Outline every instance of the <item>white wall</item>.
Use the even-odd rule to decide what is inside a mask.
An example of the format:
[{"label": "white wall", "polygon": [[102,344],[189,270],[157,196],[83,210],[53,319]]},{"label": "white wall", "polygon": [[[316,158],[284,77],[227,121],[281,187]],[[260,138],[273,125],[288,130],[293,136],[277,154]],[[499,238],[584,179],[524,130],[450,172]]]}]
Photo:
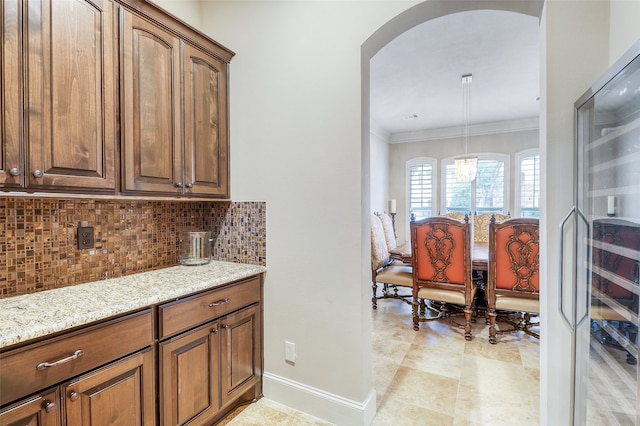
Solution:
[{"label": "white wall", "polygon": [[370,204],[371,212],[389,212],[389,200],[394,197],[389,195],[389,153],[388,134],[384,131],[379,131],[372,130],[370,137],[370,177],[371,175],[370,184]]},{"label": "white wall", "polygon": [[201,0],[151,0],[150,2],[155,4],[197,29],[201,29]]},{"label": "white wall", "polygon": [[611,0],[610,11],[610,30],[609,53],[609,64],[613,64],[630,46],[640,38],[640,25],[638,25],[638,19],[640,16],[640,1],[636,0]]},{"label": "white wall", "polygon": [[[237,53],[230,66],[231,166],[231,195],[234,200],[267,200],[267,277],[265,285],[265,396],[338,424],[367,424],[375,413],[375,396],[372,383],[370,312],[370,279],[368,247],[362,243],[365,227],[368,242],[368,222],[364,223],[362,211],[370,212],[368,196],[363,197],[362,174],[370,175],[361,167],[361,46],[374,30],[415,2],[389,1],[216,1],[203,3],[202,18],[204,32]],[[295,365],[285,363],[284,340],[296,343],[297,359]]]}]

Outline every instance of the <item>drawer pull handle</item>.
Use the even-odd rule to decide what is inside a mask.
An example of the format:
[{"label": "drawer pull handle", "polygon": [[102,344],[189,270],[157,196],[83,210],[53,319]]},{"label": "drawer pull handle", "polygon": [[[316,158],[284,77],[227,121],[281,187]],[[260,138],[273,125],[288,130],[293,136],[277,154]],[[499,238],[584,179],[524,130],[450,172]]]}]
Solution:
[{"label": "drawer pull handle", "polygon": [[79,394],[77,392],[73,391],[69,394],[69,398],[71,401],[75,401],[78,400],[79,396]]},{"label": "drawer pull handle", "polygon": [[54,402],[49,401],[45,401],[45,403],[44,408],[46,413],[50,413],[51,412],[55,409],[56,405]]},{"label": "drawer pull handle", "polygon": [[225,298],[209,304],[209,307],[215,307],[229,302],[229,298]]},{"label": "drawer pull handle", "polygon": [[48,363],[50,362],[44,362],[37,365],[37,370],[43,370],[49,367],[54,367],[62,364],[76,359],[80,357],[84,354],[84,350],[76,350],[73,354],[67,357],[54,362]]}]

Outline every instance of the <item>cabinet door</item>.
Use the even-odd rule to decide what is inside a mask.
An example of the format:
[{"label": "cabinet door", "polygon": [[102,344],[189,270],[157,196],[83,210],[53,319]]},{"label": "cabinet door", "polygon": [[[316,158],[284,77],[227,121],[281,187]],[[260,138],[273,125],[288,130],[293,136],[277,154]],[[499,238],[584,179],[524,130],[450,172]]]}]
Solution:
[{"label": "cabinet door", "polygon": [[71,425],[101,426],[114,425],[151,426],[155,425],[155,371],[152,351],[149,347],[146,351],[135,354],[81,377],[62,387],[64,398],[66,424]]},{"label": "cabinet door", "polygon": [[123,66],[122,87],[123,108],[121,112],[123,137],[123,192],[156,192],[173,194],[182,193],[183,171],[182,167],[183,159],[180,116],[180,44],[177,38],[148,21],[123,9],[123,31],[122,36]]},{"label": "cabinet door", "polygon": [[260,305],[255,305],[221,319],[221,345],[222,349],[221,360],[221,393],[223,406],[232,401],[261,381],[262,371],[262,347],[261,318]]},{"label": "cabinet door", "polygon": [[26,146],[28,150],[28,168],[25,173],[28,187],[82,189],[115,190],[116,104],[116,72],[118,63],[115,50],[115,5],[109,0],[31,0],[27,2],[28,26],[25,41],[27,92],[26,90],[27,123]]},{"label": "cabinet door", "polygon": [[188,422],[194,421],[198,424],[204,424],[216,415],[219,407],[219,353],[218,322],[212,322],[159,345],[160,365],[160,409],[163,425],[182,425]]},{"label": "cabinet door", "polygon": [[209,195],[229,198],[228,175],[228,122],[227,99],[227,64],[191,45],[185,43],[184,56],[184,74],[185,94],[184,98],[185,126],[185,179],[186,191],[195,195]]},{"label": "cabinet door", "polygon": [[1,28],[0,35],[2,39],[1,48],[0,89],[0,187],[19,187],[23,184],[24,169],[22,165],[20,154],[22,121],[22,106],[21,102],[22,82],[21,50],[22,40],[21,36],[22,4],[20,0],[3,0],[0,15]]},{"label": "cabinet door", "polygon": [[7,408],[0,411],[0,425],[9,426],[56,426],[61,425],[59,404],[58,387],[53,390],[43,393]]}]

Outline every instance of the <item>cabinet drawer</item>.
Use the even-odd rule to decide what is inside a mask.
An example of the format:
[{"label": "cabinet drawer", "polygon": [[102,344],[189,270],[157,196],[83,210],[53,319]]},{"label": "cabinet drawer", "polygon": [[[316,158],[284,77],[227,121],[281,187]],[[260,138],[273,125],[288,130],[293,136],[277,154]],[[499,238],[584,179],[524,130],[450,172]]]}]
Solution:
[{"label": "cabinet drawer", "polygon": [[0,405],[4,404],[75,376],[134,352],[153,343],[153,325],[151,308],[141,312],[93,326],[7,352],[0,355]]},{"label": "cabinet drawer", "polygon": [[258,277],[221,289],[211,291],[159,306],[160,339],[165,338],[231,312],[260,300],[261,294],[260,278]]}]

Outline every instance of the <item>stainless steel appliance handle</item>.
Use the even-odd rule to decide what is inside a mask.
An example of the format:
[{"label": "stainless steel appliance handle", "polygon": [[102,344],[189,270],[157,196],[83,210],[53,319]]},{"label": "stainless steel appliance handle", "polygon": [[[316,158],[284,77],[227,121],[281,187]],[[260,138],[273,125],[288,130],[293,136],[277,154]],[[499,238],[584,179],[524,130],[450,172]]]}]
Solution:
[{"label": "stainless steel appliance handle", "polygon": [[[587,292],[581,292],[582,294],[586,294],[584,315],[580,319],[576,321],[576,327],[578,327],[583,321],[589,317],[589,306],[590,302],[591,288],[588,277],[591,275],[591,267],[590,265],[587,272]],[[591,242],[591,235],[590,230],[589,223],[586,217],[579,208],[576,208],[576,213],[578,218],[582,220],[586,226],[587,232],[587,240]],[[587,255],[586,264],[591,265],[591,250],[587,250]],[[574,295],[574,306],[577,306],[578,300],[578,292],[576,291]],[[576,262],[576,267],[578,267],[578,262]]]},{"label": "stainless steel appliance handle", "polygon": [[577,207],[573,206],[565,217],[560,224],[560,254],[559,277],[559,286],[558,309],[561,314],[563,319],[569,328],[573,331],[575,327],[571,320],[567,316],[564,310],[563,303],[564,284],[563,279],[563,275],[564,271],[563,267],[564,261],[564,228],[567,222],[576,212],[576,208]]}]

